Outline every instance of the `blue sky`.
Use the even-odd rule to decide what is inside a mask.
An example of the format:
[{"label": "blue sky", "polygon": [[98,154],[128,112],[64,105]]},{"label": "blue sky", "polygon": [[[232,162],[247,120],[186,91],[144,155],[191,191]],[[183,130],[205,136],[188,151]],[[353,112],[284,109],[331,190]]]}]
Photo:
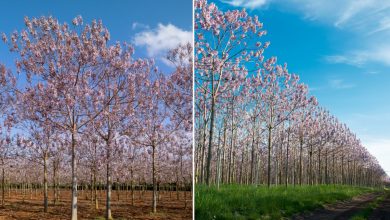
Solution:
[{"label": "blue sky", "polygon": [[375,0],[346,0],[341,2],[336,0],[245,0],[213,0],[222,10],[235,9],[245,7],[251,15],[258,15],[268,33],[264,40],[268,40],[272,43],[266,51],[266,56],[277,56],[279,63],[288,63],[289,71],[300,75],[302,81],[309,86],[311,94],[317,97],[320,104],[328,109],[337,117],[351,128],[362,141],[363,145],[377,158],[384,169],[390,174],[390,75],[390,24],[390,2]]},{"label": "blue sky", "polygon": [[[192,0],[166,0],[162,1],[148,0],[137,1],[117,0],[113,1],[93,0],[85,0],[81,1],[71,0],[48,0],[34,1],[24,0],[16,1],[8,0],[2,2],[0,9],[0,32],[4,32],[8,34],[16,30],[20,30],[24,27],[23,16],[36,17],[52,15],[57,18],[61,22],[71,23],[72,19],[78,15],[83,17],[84,23],[92,21],[93,19],[102,20],[104,25],[109,29],[112,42],[119,41],[123,41],[132,42],[136,47],[136,56],[143,57],[156,57],[156,61],[162,70],[170,70],[163,58],[168,49],[176,46],[177,42],[181,42],[192,41]],[[0,61],[10,66],[13,60],[4,44],[0,42]]]}]

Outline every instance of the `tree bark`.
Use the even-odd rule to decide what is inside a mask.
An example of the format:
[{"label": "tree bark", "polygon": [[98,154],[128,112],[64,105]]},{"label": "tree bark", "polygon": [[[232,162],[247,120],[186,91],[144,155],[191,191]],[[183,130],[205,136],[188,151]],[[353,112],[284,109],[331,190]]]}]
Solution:
[{"label": "tree bark", "polygon": [[208,154],[206,168],[206,183],[209,187],[210,185],[211,165],[212,155],[212,143],[214,128],[215,109],[215,101],[214,88],[214,84],[212,81],[211,86],[211,92],[212,96],[211,103],[211,111],[210,120],[209,137],[208,150]]},{"label": "tree bark", "polygon": [[47,153],[45,153],[43,163],[44,161],[44,212],[46,213],[48,210],[48,187],[47,174],[48,176],[47,171]]},{"label": "tree bark", "polygon": [[[107,153],[106,157],[107,161],[106,162],[106,200],[106,218],[107,220],[111,220],[112,219],[111,208],[111,184],[110,165],[110,147],[111,149],[110,141],[110,137],[108,137],[108,138],[106,141],[106,148],[107,146],[106,155]],[[107,135],[110,136],[110,134]]]},{"label": "tree bark", "polygon": [[53,193],[54,197],[53,200],[53,204],[56,205],[58,196],[57,193],[57,180],[56,182],[57,175],[57,171],[56,162],[54,159],[53,164]]},{"label": "tree bark", "polygon": [[252,140],[251,147],[251,161],[250,174],[251,184],[254,184],[254,175],[255,159],[255,133],[256,127],[255,125],[256,121],[256,117],[254,117],[253,124]]},{"label": "tree bark", "polygon": [[285,185],[287,189],[288,183],[288,174],[289,158],[289,145],[290,135],[290,131],[288,131],[287,137],[286,152],[286,161],[285,176]]},{"label": "tree bark", "polygon": [[319,146],[318,153],[318,184],[322,184],[322,180],[321,167],[321,149]]},{"label": "tree bark", "polygon": [[157,190],[156,173],[156,151],[155,146],[152,146],[152,174],[153,190],[152,207],[153,214],[157,212]]},{"label": "tree bark", "polygon": [[72,171],[72,190],[71,209],[71,220],[77,220],[77,179],[76,174],[77,176],[76,157],[76,153],[75,149],[76,141],[76,129],[75,124],[71,135],[72,140],[71,144],[72,152],[72,167],[71,165]]},{"label": "tree bark", "polygon": [[271,135],[272,130],[271,126],[269,126],[268,131],[268,177],[267,184],[268,188],[270,187],[271,183],[271,157],[272,141],[272,133]]},{"label": "tree bark", "polygon": [[4,160],[2,160],[2,193],[1,204],[3,208],[5,204],[5,167]]},{"label": "tree bark", "polygon": [[313,173],[312,170],[312,145],[310,144],[309,159],[309,184],[312,185],[313,185],[313,181],[312,174]]},{"label": "tree bark", "polygon": [[302,157],[303,155],[302,156],[303,152],[303,137],[300,137],[300,144],[299,159],[299,185],[302,185],[303,181],[302,181],[303,165]]}]

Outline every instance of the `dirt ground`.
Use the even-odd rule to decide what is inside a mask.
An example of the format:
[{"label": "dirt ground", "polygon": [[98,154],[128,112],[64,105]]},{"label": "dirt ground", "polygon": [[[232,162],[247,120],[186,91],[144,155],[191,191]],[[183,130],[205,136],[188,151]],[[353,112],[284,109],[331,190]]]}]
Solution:
[{"label": "dirt ground", "polygon": [[[131,205],[131,192],[123,191],[119,191],[119,201],[117,191],[112,191],[112,215],[114,219],[192,219],[192,199],[191,192],[186,192],[186,209],[185,207],[184,192],[180,192],[178,201],[176,192],[160,192],[160,199],[157,205],[157,213],[151,213],[151,201],[152,191],[145,191],[143,195],[140,191],[134,191],[134,206]],[[34,219],[38,220],[47,219],[57,220],[64,219],[70,219],[71,214],[70,205],[71,191],[60,191],[60,201],[55,206],[53,203],[53,195],[51,191],[49,194],[49,208],[47,213],[43,213],[43,196],[41,192],[36,192],[27,193],[24,197],[21,191],[6,193],[5,206],[0,209],[0,220],[21,220]],[[89,191],[79,192],[78,197],[78,219],[104,219],[105,213],[105,194],[103,191],[99,192],[99,209],[95,210],[94,202],[92,205]]]},{"label": "dirt ground", "polygon": [[[317,210],[308,214],[301,215],[295,216],[291,219],[300,220],[327,220],[331,219],[338,220],[346,220],[350,219],[355,215],[367,207],[370,202],[374,201],[378,196],[382,195],[379,193],[375,193],[371,194],[367,194],[356,197],[351,200],[340,202],[335,204],[329,205],[322,209]],[[388,193],[386,197],[373,212],[368,219],[383,220],[390,220],[390,197]]]},{"label": "dirt ground", "polygon": [[390,193],[387,193],[386,197],[385,197],[384,201],[383,201],[379,204],[378,208],[375,209],[372,214],[368,219],[371,220],[390,220]]}]

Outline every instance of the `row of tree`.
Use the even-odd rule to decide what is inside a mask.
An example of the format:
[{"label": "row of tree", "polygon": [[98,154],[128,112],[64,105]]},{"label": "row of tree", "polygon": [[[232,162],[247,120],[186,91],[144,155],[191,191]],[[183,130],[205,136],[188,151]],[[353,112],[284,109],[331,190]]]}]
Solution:
[{"label": "row of tree", "polygon": [[[78,15],[71,24],[61,23],[53,17],[25,18],[25,29],[10,35],[3,34],[2,38],[16,58],[14,72],[2,65],[0,69],[2,86],[1,95],[1,107],[2,121],[0,153],[3,171],[2,186],[4,199],[5,175],[11,167],[19,171],[8,175],[9,183],[42,183],[44,190],[44,211],[48,209],[48,189],[49,179],[55,190],[61,184],[72,185],[71,214],[73,220],[77,219],[77,192],[80,179],[96,189],[98,179],[104,174],[106,197],[106,218],[111,220],[111,191],[112,183],[142,183],[153,186],[152,210],[156,213],[158,184],[174,183],[181,186],[191,184],[192,142],[192,47],[189,43],[178,47],[167,54],[167,60],[171,61],[174,71],[170,73],[163,73],[157,69],[152,59],[135,58],[133,47],[125,42],[110,43],[110,33],[101,21],[93,21],[89,24],[83,24],[82,18]],[[38,165],[42,168],[41,174],[35,178],[25,174],[28,170]],[[49,172],[54,178],[48,178]]]},{"label": "row of tree", "polygon": [[198,183],[212,184],[229,183],[252,184],[295,184],[344,184],[374,186],[382,184],[385,173],[376,160],[362,145],[360,141],[353,132],[325,109],[319,106],[315,97],[309,97],[307,86],[300,82],[299,76],[289,73],[286,65],[278,65],[275,57],[265,59],[263,54],[270,42],[261,43],[261,36],[266,34],[257,16],[249,16],[245,9],[222,12],[214,3],[209,3],[205,0],[196,0],[195,5],[195,97],[195,164],[195,178]]}]

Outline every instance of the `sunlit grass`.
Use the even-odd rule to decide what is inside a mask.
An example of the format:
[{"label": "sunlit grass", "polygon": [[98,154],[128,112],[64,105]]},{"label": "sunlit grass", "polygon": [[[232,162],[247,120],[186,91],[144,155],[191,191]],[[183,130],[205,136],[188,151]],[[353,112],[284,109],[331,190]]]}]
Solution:
[{"label": "sunlit grass", "polygon": [[374,191],[372,188],[358,187],[335,185],[301,186],[274,186],[270,188],[263,186],[227,185],[222,185],[218,191],[215,186],[209,187],[202,185],[197,185],[195,193],[195,215],[196,219],[280,219],[298,213],[312,210],[316,208],[321,207],[325,204],[347,199],[351,198],[357,195]]}]

